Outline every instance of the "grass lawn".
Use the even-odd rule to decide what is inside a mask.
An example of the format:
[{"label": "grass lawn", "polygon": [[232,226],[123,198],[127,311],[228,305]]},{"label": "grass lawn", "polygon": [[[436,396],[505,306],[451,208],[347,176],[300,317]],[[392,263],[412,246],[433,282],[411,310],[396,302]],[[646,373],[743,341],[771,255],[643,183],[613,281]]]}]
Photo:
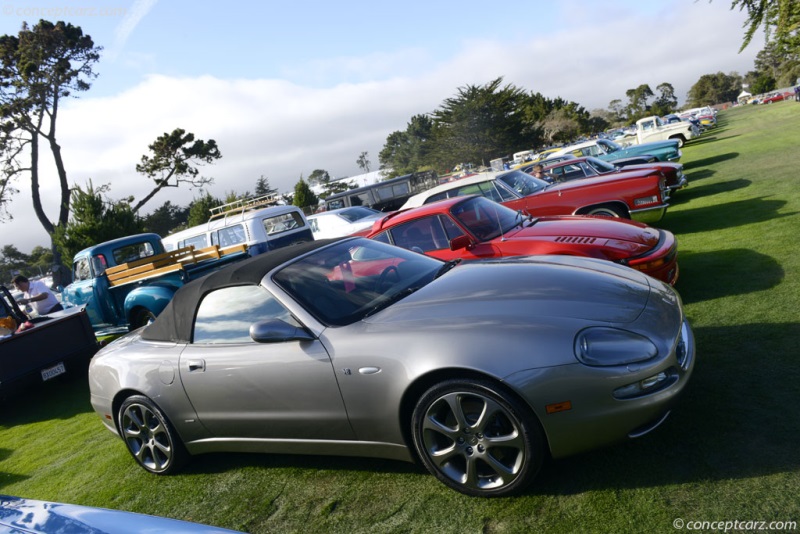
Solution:
[{"label": "grass lawn", "polygon": [[0,493],[154,514],[252,532],[453,532],[466,533],[567,532],[676,532],[672,521],[800,521],[800,238],[800,103],[785,102],[721,111],[717,128],[686,144],[682,161],[691,186],[675,194],[670,209],[660,225],[678,235],[681,275],[677,285],[696,334],[698,359],[692,382],[671,417],[659,430],[638,440],[547,464],[527,493],[517,498],[475,499],[453,492],[415,465],[391,461],[353,458],[220,454],[197,457],[180,476],[154,477],[135,465],[121,441],[105,430],[89,405],[87,381],[81,377],[54,383],[2,403],[0,418]]}]

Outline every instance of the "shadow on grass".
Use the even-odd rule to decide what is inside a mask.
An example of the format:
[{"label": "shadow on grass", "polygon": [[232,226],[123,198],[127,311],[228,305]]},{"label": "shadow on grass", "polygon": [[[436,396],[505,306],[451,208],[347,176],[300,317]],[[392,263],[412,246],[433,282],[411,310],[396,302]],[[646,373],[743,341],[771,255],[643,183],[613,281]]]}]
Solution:
[{"label": "shadow on grass", "polygon": [[729,152],[731,153],[722,154],[706,158],[695,160],[684,164],[684,171],[687,172],[692,169],[703,167],[736,158],[740,155],[738,152]]},{"label": "shadow on grass", "polygon": [[89,396],[88,377],[84,369],[81,373],[68,374],[48,382],[42,383],[0,401],[2,405],[0,412],[0,428],[56,419],[68,419],[78,414],[92,411]]},{"label": "shadow on grass", "polygon": [[686,175],[690,187],[696,181],[711,177],[715,175],[716,171],[709,169],[703,169]]},{"label": "shadow on grass", "polygon": [[[655,225],[667,229],[679,235],[732,228],[738,226],[768,221],[795,215],[795,213],[777,213],[788,203],[783,200],[769,200],[762,197],[678,211],[668,212],[664,219]],[[726,182],[736,188],[741,187],[738,180]],[[720,184],[722,188],[715,192],[723,192],[726,184]],[[686,190],[686,194],[690,195],[691,191]]]},{"label": "shadow on grass", "polygon": [[[8,485],[28,479],[29,477],[24,475],[14,474],[7,473],[0,471],[0,489]],[[15,451],[8,449],[0,449],[0,462],[10,457]]]},{"label": "shadow on grass", "polygon": [[[680,204],[691,200],[719,194],[745,188],[752,184],[751,180],[743,179],[736,179],[728,181],[699,186],[689,186],[670,198],[669,203],[675,205]],[[702,174],[706,171],[701,171],[697,173],[693,173],[691,184],[696,174]],[[709,171],[711,175],[715,171]]]},{"label": "shadow on grass", "polygon": [[[542,495],[572,495],[589,491],[694,484],[706,487],[708,481],[742,480],[798,471],[800,464],[797,445],[800,440],[800,418],[793,416],[800,376],[795,349],[800,341],[800,323],[754,324],[696,328],[697,364],[684,396],[680,398],[670,417],[663,425],[647,436],[583,455],[548,463],[528,493]],[[766,358],[753,359],[755,354],[770,356]]]},{"label": "shadow on grass", "polygon": [[770,256],[748,249],[730,249],[699,252],[680,252],[678,257],[680,274],[676,287],[685,303],[694,303],[734,295],[741,295],[769,289],[778,285],[785,276],[785,272],[779,262]]}]

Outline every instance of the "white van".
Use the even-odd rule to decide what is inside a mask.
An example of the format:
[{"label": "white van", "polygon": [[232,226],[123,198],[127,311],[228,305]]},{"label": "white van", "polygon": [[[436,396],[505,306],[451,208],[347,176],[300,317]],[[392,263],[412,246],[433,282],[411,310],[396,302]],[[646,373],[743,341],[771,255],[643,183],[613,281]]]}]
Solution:
[{"label": "white van", "polygon": [[259,198],[238,201],[211,209],[211,217],[207,223],[174,233],[162,239],[165,249],[169,251],[193,245],[197,249],[217,245],[222,248],[245,243],[251,256],[257,255],[284,246],[301,242],[314,240],[313,234],[306,218],[299,208],[289,205],[275,205],[274,197],[257,197]]}]

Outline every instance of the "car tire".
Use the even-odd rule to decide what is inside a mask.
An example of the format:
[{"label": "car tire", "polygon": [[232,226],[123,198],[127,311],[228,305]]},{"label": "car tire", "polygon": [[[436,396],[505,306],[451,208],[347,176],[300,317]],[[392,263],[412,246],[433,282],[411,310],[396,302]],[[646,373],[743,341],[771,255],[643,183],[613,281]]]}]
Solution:
[{"label": "car tire", "polygon": [[616,218],[629,218],[622,211],[620,208],[610,205],[599,205],[589,209],[584,213],[587,215],[600,216]]},{"label": "car tire", "polygon": [[678,135],[671,137],[668,139],[677,140],[678,142],[678,148],[682,148],[684,146],[685,142],[686,141],[684,136],[682,135]]},{"label": "car tire", "polygon": [[467,495],[484,497],[505,496],[518,493],[528,486],[540,469],[545,453],[543,433],[536,417],[528,407],[490,381],[459,379],[444,381],[434,386],[421,396],[412,415],[412,434],[415,450],[428,471],[450,488]]},{"label": "car tire", "polygon": [[172,474],[179,470],[188,460],[188,453],[170,422],[153,401],[147,397],[139,395],[129,396],[122,404],[118,414],[118,422],[120,434],[129,452],[140,466],[151,473],[162,475]]}]

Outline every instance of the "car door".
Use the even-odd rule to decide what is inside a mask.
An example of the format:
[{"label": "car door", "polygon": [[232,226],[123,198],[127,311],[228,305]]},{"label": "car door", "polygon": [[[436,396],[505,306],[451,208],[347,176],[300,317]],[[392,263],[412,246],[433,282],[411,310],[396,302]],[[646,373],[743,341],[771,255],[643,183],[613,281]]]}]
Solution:
[{"label": "car door", "polygon": [[221,288],[206,295],[200,303],[194,324],[193,341],[184,349],[180,359],[180,375],[187,395],[194,407],[201,422],[214,436],[265,439],[352,439],[353,435],[329,356],[320,341],[290,341],[274,343],[255,343],[249,336],[250,324],[269,319],[280,319],[297,326],[301,326],[274,296],[261,286],[247,285]]}]

